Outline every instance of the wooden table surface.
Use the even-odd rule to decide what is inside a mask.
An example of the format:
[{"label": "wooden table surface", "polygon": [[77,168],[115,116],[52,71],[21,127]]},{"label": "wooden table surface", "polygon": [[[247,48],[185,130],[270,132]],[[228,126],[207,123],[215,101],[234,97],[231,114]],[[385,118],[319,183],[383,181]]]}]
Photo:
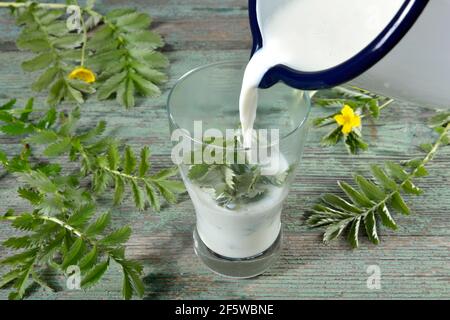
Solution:
[{"label": "wooden table surface", "polygon": [[[387,159],[397,161],[420,155],[415,146],[432,139],[433,135],[425,125],[426,118],[433,113],[433,108],[397,101],[383,113],[378,123],[364,126],[364,132],[371,146],[369,151],[355,157],[349,156],[342,145],[329,149],[320,148],[319,142],[326,130],[318,129],[310,132],[303,159],[283,213],[285,236],[281,260],[266,273],[254,279],[237,281],[219,277],[206,269],[194,255],[192,235],[195,219],[192,203],[187,196],[182,196],[178,204],[165,208],[159,213],[148,211],[139,214],[128,201],[114,212],[113,220],[116,225],[128,223],[132,225],[134,233],[128,244],[129,256],[140,260],[145,264],[146,299],[252,299],[389,298],[450,298],[450,227],[449,219],[450,201],[450,148],[442,149],[429,169],[431,175],[419,181],[426,194],[418,198],[408,198],[413,214],[408,217],[396,215],[399,230],[393,233],[382,228],[380,245],[374,246],[364,239],[359,250],[352,251],[343,239],[326,246],[322,244],[320,231],[309,229],[303,225],[302,215],[323,192],[337,192],[336,179],[350,181],[353,172],[367,173],[369,163],[380,163]],[[107,120],[110,133],[121,137],[136,148],[148,143],[152,147],[154,168],[169,167],[170,153],[169,133],[165,105],[168,91],[178,77],[192,68],[209,62],[248,58],[251,41],[247,18],[246,0],[103,0],[98,2],[102,9],[124,6],[134,6],[152,15],[155,21],[154,26],[165,38],[167,44],[164,50],[171,62],[170,77],[162,97],[150,100],[140,100],[139,105],[130,111],[124,110],[113,102],[97,102],[94,98],[82,107],[82,123],[88,126],[101,119]],[[45,97],[30,90],[30,76],[21,70],[20,63],[30,55],[17,50],[14,41],[19,31],[4,9],[0,14],[0,103],[16,96],[21,101],[35,95],[41,103]],[[119,299],[121,287],[120,273],[114,268],[110,268],[101,284],[87,291],[61,291],[53,294],[39,289],[30,297],[34,299]],[[16,180],[8,175],[2,178],[0,185],[0,198],[1,210],[12,207],[20,210],[24,205],[16,195]],[[381,272],[381,290],[369,290],[366,285],[368,265],[379,265]],[[0,143],[11,155],[19,149],[18,140],[0,136]],[[13,233],[7,224],[0,224],[0,241],[5,239]],[[0,290],[0,298],[7,298],[7,290]],[[57,278],[63,287],[64,281],[62,275]],[[6,254],[5,249],[0,248],[0,257]],[[314,114],[320,114],[320,109],[315,109]]]}]

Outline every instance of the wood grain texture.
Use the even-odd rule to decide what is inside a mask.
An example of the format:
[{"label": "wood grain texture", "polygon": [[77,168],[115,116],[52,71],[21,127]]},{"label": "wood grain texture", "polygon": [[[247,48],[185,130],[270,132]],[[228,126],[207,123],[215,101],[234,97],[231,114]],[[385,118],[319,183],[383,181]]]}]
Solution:
[{"label": "wood grain texture", "polygon": [[[179,203],[156,213],[149,211],[139,214],[128,201],[114,212],[114,225],[131,224],[135,232],[128,244],[129,256],[140,260],[145,264],[146,299],[248,299],[391,298],[450,298],[450,226],[448,213],[450,208],[450,148],[442,149],[429,169],[431,175],[419,182],[426,194],[418,198],[408,198],[413,214],[409,217],[395,216],[400,228],[396,233],[381,229],[381,245],[375,247],[363,239],[360,250],[352,251],[343,239],[324,247],[320,240],[320,230],[310,230],[303,225],[302,215],[323,192],[337,192],[336,179],[350,181],[354,172],[366,173],[370,163],[379,163],[385,160],[400,160],[419,155],[416,145],[430,140],[435,136],[424,124],[433,109],[398,101],[385,111],[378,123],[364,126],[364,133],[371,145],[370,150],[356,157],[349,156],[342,145],[328,150],[318,146],[325,129],[311,130],[305,153],[283,213],[285,236],[281,260],[268,272],[258,278],[242,281],[228,280],[212,274],[197,260],[192,247],[192,230],[195,219],[192,203],[187,196],[182,196]],[[192,68],[209,62],[248,58],[250,42],[245,0],[132,0],[98,0],[102,9],[124,6],[134,6],[151,14],[155,19],[154,25],[167,41],[165,51],[171,61],[170,80],[162,97],[150,100],[140,100],[137,108],[127,111],[112,102],[97,102],[94,98],[83,106],[82,125],[89,126],[101,119],[107,120],[109,127],[108,134],[118,135],[136,148],[148,143],[152,146],[154,169],[168,167],[170,150],[168,123],[165,106],[167,91],[178,77]],[[42,104],[45,97],[30,91],[30,76],[21,70],[20,63],[30,55],[17,51],[14,42],[18,30],[4,10],[0,14],[0,102],[16,96],[23,102],[28,96],[36,96]],[[112,266],[101,284],[87,291],[62,291],[52,294],[38,288],[30,298],[37,299],[120,299],[120,271]],[[0,186],[0,202],[2,211],[7,208],[27,209],[16,195],[16,180],[3,174]],[[366,267],[373,264],[380,265],[382,289],[372,291],[366,288]],[[1,147],[12,154],[19,149],[18,140],[0,136]],[[5,224],[0,224],[0,241],[12,235],[11,229]],[[48,273],[47,277],[64,288],[64,277]],[[7,290],[0,290],[0,298],[7,298]],[[315,108],[313,116],[321,114],[321,110]],[[8,253],[1,247],[0,258]],[[108,198],[101,201],[106,206]]]}]

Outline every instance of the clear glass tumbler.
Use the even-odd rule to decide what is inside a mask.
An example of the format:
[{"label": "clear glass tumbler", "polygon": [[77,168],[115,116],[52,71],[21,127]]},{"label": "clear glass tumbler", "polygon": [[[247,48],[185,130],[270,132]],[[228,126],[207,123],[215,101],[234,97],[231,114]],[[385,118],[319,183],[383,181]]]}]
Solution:
[{"label": "clear glass tumbler", "polygon": [[251,149],[243,149],[239,132],[239,96],[246,62],[222,62],[201,67],[187,73],[175,85],[168,98],[168,112],[173,144],[172,158],[180,167],[181,174],[195,209],[197,221],[193,236],[195,252],[205,265],[218,274],[234,278],[249,278],[263,273],[279,256],[282,241],[281,212],[296,168],[300,161],[309,126],[307,119],[311,107],[309,93],[293,89],[281,83],[258,92],[259,100],[254,136],[256,141]]}]

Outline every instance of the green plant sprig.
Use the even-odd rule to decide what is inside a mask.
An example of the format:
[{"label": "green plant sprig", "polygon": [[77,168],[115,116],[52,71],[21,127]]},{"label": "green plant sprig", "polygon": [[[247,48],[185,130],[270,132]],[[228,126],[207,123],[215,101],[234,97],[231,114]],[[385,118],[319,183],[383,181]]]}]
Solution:
[{"label": "green plant sprig", "polygon": [[[29,116],[33,113],[33,100],[29,101],[23,109],[12,109],[16,101],[12,100],[0,108],[0,123],[5,122],[0,127],[0,131],[11,136],[26,135],[22,142],[28,144],[45,146],[42,154],[46,157],[52,158],[67,155],[71,161],[80,162],[80,174],[84,177],[90,177],[92,187],[97,195],[101,195],[110,187],[115,187],[114,202],[117,206],[122,202],[125,190],[125,186],[129,186],[133,194],[135,204],[138,209],[143,210],[147,202],[155,210],[160,211],[160,195],[169,203],[176,203],[176,194],[184,192],[184,185],[179,181],[169,179],[178,173],[177,167],[167,168],[153,174],[149,174],[151,164],[149,160],[151,150],[147,147],[142,148],[139,157],[140,161],[138,166],[135,154],[131,148],[110,137],[102,137],[107,125],[102,120],[92,129],[82,132],[76,129],[80,114],[77,108],[67,115],[52,108],[39,117],[34,122],[29,120]],[[120,155],[119,149],[123,149],[123,156]]]},{"label": "green plant sprig", "polygon": [[[129,300],[135,293],[140,297],[143,293],[143,287],[140,278],[142,267],[139,263],[125,258],[124,245],[131,233],[131,228],[125,226],[109,233],[105,233],[110,221],[110,213],[98,215],[95,210],[97,197],[104,193],[110,186],[115,188],[114,200],[116,205],[122,201],[126,185],[130,186],[136,206],[143,210],[147,201],[156,211],[160,209],[160,196],[172,203],[176,201],[176,194],[185,190],[181,182],[168,179],[178,173],[176,168],[167,168],[153,174],[148,174],[151,168],[149,147],[141,149],[139,165],[131,148],[122,144],[118,140],[102,136],[106,128],[106,122],[100,122],[92,129],[83,131],[78,129],[79,109],[74,110],[68,114],[56,111],[55,107],[42,111],[34,110],[31,98],[22,109],[15,107],[16,101],[12,100],[0,107],[0,131],[10,136],[20,136],[24,147],[18,156],[8,157],[4,151],[0,150],[0,163],[6,171],[15,175],[21,183],[18,192],[19,196],[30,203],[33,211],[16,214],[10,210],[0,220],[8,221],[18,230],[32,232],[25,236],[8,238],[3,244],[7,249],[24,251],[0,261],[0,265],[11,265],[11,270],[0,278],[0,288],[11,284],[14,289],[9,298],[23,298],[27,287],[35,282],[44,287],[51,287],[38,275],[43,267],[51,267],[64,273],[69,265],[79,265],[82,274],[81,287],[86,288],[98,282],[106,271],[111,261],[118,263],[123,270],[123,296]],[[55,158],[65,155],[72,161],[81,163],[70,175],[62,174],[61,166],[57,163],[31,161],[32,148],[37,145],[41,146],[43,156],[47,158]],[[82,181],[86,178],[91,179],[92,191],[83,186]],[[124,149],[123,156],[120,156],[119,149]],[[33,152],[40,159],[40,153]]]},{"label": "green plant sprig", "polygon": [[322,91],[317,92],[313,97],[313,104],[323,108],[330,108],[334,111],[329,115],[317,118],[313,120],[313,125],[317,128],[333,125],[337,126],[322,138],[321,145],[327,147],[333,146],[339,143],[339,141],[343,141],[349,153],[354,154],[368,149],[368,145],[364,140],[360,129],[355,128],[348,134],[342,133],[342,127],[337,124],[333,117],[339,114],[341,109],[346,105],[350,106],[354,111],[360,114],[361,119],[369,117],[373,119],[377,119],[382,111],[391,104],[394,100],[383,97],[362,89],[354,87],[350,89],[341,87],[337,87],[330,90]]},{"label": "green plant sprig", "polygon": [[[98,89],[97,99],[102,100],[115,96],[118,102],[127,108],[135,105],[136,94],[153,97],[161,93],[158,85],[166,81],[167,77],[161,70],[167,67],[168,59],[156,50],[165,44],[160,35],[148,30],[152,20],[147,14],[138,12],[133,9],[115,9],[103,15],[94,10],[95,1],[87,1],[84,7],[79,5],[77,1],[69,1],[65,4],[49,4],[45,3],[17,1],[13,2],[0,3],[0,7],[12,8],[18,25],[23,27],[17,42],[18,49],[32,51],[36,56],[22,64],[23,70],[30,72],[44,70],[32,86],[35,91],[49,90],[48,103],[53,107],[65,99],[83,103],[86,97],[92,94]],[[78,66],[90,68],[99,75],[93,84],[67,78],[69,73]],[[80,30],[70,31],[65,24],[68,17],[66,11],[69,6],[78,8],[79,13],[74,18],[79,20]]]},{"label": "green plant sprig", "polygon": [[322,197],[322,203],[314,206],[307,218],[307,224],[312,228],[326,227],[323,239],[325,243],[334,240],[346,230],[349,243],[356,249],[359,245],[359,239],[360,226],[364,225],[363,229],[372,243],[376,244],[380,242],[377,229],[377,220],[380,219],[383,225],[393,230],[397,230],[397,225],[391,214],[390,208],[405,215],[410,215],[410,210],[402,196],[402,192],[414,195],[422,195],[422,190],[413,183],[413,179],[429,175],[425,166],[432,160],[440,146],[449,145],[450,141],[449,135],[450,127],[450,113],[443,113],[430,119],[429,125],[440,135],[433,144],[420,144],[420,149],[427,154],[422,158],[416,158],[405,162],[401,165],[393,162],[386,162],[387,171],[376,165],[372,165],[371,169],[374,181],[368,179],[360,175],[355,175],[356,188],[344,182],[339,181],[338,185],[347,196],[348,200],[333,194],[327,194]]},{"label": "green plant sprig", "polygon": [[88,48],[92,53],[86,64],[99,74],[98,99],[103,100],[115,95],[118,102],[126,107],[131,107],[135,105],[134,97],[136,92],[149,97],[159,96],[161,92],[157,85],[167,80],[167,76],[159,70],[167,67],[168,61],[166,57],[155,50],[165,45],[162,39],[158,34],[148,30],[152,19],[146,14],[137,12],[132,9],[116,9],[101,17],[104,24],[89,38]]},{"label": "green plant sprig", "polygon": [[97,214],[95,201],[90,191],[81,187],[76,175],[61,175],[61,167],[56,164],[37,165],[33,167],[29,164],[30,148],[26,146],[20,156],[20,160],[28,165],[17,166],[17,159],[9,159],[3,154],[0,159],[3,166],[14,173],[23,184],[18,190],[19,196],[27,201],[34,209],[30,212],[17,213],[9,209],[0,219],[11,223],[11,227],[28,234],[17,237],[11,237],[3,242],[4,247],[19,252],[1,260],[0,265],[9,266],[10,270],[0,278],[0,288],[11,285],[14,290],[9,295],[9,299],[20,299],[25,296],[27,288],[35,283],[45,288],[52,288],[39,275],[42,270],[49,267],[65,274],[70,266],[79,266],[81,288],[88,288],[96,284],[106,272],[112,260],[122,266],[123,276],[123,297],[129,299],[134,295],[143,296],[143,285],[141,280],[142,266],[137,262],[125,258],[124,246],[131,234],[131,228],[127,226],[107,232],[111,219],[111,213]]}]

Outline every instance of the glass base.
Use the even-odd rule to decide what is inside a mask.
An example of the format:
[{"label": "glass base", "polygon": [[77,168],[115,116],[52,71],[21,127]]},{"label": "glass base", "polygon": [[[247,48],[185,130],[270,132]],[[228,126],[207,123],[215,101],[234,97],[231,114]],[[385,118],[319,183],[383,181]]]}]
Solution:
[{"label": "glass base", "polygon": [[201,239],[197,231],[197,228],[194,228],[193,236],[194,242],[194,249],[196,254],[200,259],[209,269],[218,274],[225,277],[237,279],[243,279],[255,277],[266,271],[272,264],[278,260],[281,251],[282,235],[282,229],[274,243],[265,251],[255,256],[247,258],[230,258],[222,256],[209,249]]}]

